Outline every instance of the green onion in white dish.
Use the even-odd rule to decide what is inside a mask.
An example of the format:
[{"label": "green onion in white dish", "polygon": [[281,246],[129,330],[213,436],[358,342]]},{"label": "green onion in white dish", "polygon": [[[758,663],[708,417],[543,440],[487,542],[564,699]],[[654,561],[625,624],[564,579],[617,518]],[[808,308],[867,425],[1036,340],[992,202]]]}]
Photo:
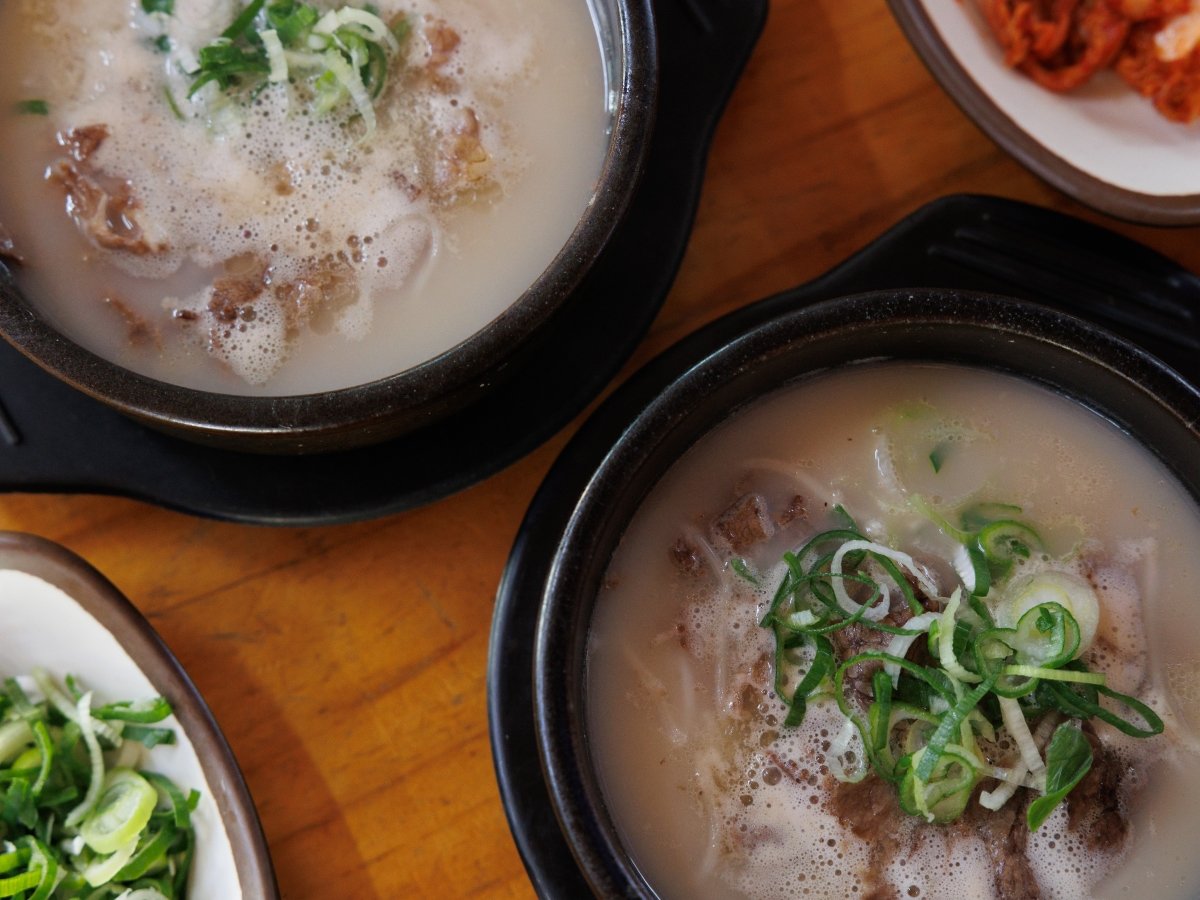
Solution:
[{"label": "green onion in white dish", "polygon": [[195,839],[190,816],[200,796],[195,790],[186,793],[170,779],[154,771],[145,751],[152,746],[174,743],[174,730],[160,725],[172,712],[165,698],[99,703],[93,692],[70,675],[61,683],[41,669],[29,676],[5,678],[0,696],[0,852],[0,896],[39,900],[50,898],[169,900],[186,897]]},{"label": "green onion in white dish", "polygon": [[[276,900],[279,895],[266,842],[251,798],[236,761],[206,703],[175,657],[132,603],[90,565],[61,546],[29,535],[0,531],[0,658],[6,673],[32,673],[39,669],[57,676],[61,705],[77,708],[85,692],[92,691],[91,711],[97,745],[104,749],[106,729],[121,729],[124,748],[106,753],[107,786],[102,773],[93,808],[105,813],[77,812],[76,828],[103,848],[120,845],[113,850],[79,847],[80,853],[110,858],[129,842],[121,807],[128,803],[132,820],[145,815],[150,793],[122,770],[138,770],[154,791],[156,810],[151,813],[149,828],[158,830],[168,806],[174,811],[174,839],[165,827],[155,840],[168,844],[177,869],[182,861],[179,852],[190,839],[191,869],[175,896],[195,900]],[[155,900],[154,887],[99,887],[96,899]],[[92,784],[91,755],[87,754],[88,772],[79,796],[64,804],[63,821],[78,807]],[[16,681],[31,702],[39,702],[46,695],[33,679]],[[180,838],[185,811],[192,838]],[[73,896],[60,885],[53,898]],[[124,718],[125,724],[100,717],[112,714]],[[70,672],[78,697],[65,679]],[[144,859],[158,851],[144,847]]]}]

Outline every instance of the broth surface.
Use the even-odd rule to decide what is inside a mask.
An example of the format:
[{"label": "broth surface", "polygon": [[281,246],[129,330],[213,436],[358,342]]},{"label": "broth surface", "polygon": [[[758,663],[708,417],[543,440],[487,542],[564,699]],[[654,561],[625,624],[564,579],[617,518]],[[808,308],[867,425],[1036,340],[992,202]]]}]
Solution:
[{"label": "broth surface", "polygon": [[[984,897],[996,895],[987,843],[972,830],[903,817],[894,832],[869,840],[858,837],[830,808],[836,788],[824,755],[844,722],[831,702],[812,702],[800,728],[784,727],[785,707],[772,690],[773,635],[757,625],[778,579],[756,590],[729,566],[735,556],[761,574],[777,569],[782,555],[828,525],[839,503],[870,538],[907,552],[931,572],[945,596],[957,582],[943,534],[911,505],[918,494],[944,512],[978,500],[1017,504],[1042,533],[1048,551],[1086,570],[1102,602],[1098,634],[1112,645],[1097,657],[1110,686],[1148,703],[1166,722],[1164,734],[1144,740],[1128,739],[1102,723],[1096,732],[1125,765],[1119,806],[1129,825],[1129,841],[1118,853],[1093,854],[1059,807],[1029,840],[1028,858],[1045,897],[1195,897],[1200,885],[1190,838],[1200,797],[1196,728],[1200,720],[1200,605],[1194,599],[1200,576],[1200,518],[1194,501],[1154,458],[1114,426],[1070,400],[1015,378],[977,370],[928,365],[886,364],[850,369],[790,386],[742,411],[704,438],[673,466],[643,503],[613,556],[593,617],[587,648],[588,738],[612,816],[638,867],[662,897]],[[741,548],[720,517],[749,496],[757,498],[759,538]],[[894,855],[880,854],[883,845],[905,848]]]},{"label": "broth surface", "polygon": [[[405,370],[448,350],[492,321],[537,278],[562,247],[593,196],[610,125],[599,45],[587,0],[515,0],[500,7],[477,0],[387,0],[378,4],[380,19],[412,22],[377,106],[378,128],[370,135],[352,114],[312,114],[286,85],[272,84],[244,108],[223,102],[213,83],[188,100],[190,61],[242,8],[236,0],[175,0],[172,18],[147,17],[139,0],[92,4],[71,0],[7,0],[0,8],[0,233],[24,262],[14,267],[21,290],[55,326],[103,357],[161,380],[218,392],[292,394],[352,386]],[[68,214],[75,200],[64,186],[81,174],[132,196],[129,212],[149,252],[103,246]],[[241,304],[237,296],[247,281],[283,300]],[[98,125],[107,131],[97,147],[82,148],[78,135]],[[43,115],[17,112],[30,99],[46,103]],[[219,279],[242,279],[218,298]]]}]

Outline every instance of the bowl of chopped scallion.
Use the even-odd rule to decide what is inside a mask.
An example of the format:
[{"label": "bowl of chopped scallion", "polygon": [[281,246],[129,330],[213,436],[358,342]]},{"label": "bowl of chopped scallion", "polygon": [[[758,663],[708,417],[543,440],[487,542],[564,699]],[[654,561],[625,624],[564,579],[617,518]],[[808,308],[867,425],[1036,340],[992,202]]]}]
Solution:
[{"label": "bowl of chopped scallion", "polygon": [[269,855],[250,794],[229,748],[204,701],[180,665],[136,608],[94,568],[58,544],[27,534],[0,532],[0,766],[0,896],[40,900],[84,897],[90,900],[220,900],[279,897]]}]

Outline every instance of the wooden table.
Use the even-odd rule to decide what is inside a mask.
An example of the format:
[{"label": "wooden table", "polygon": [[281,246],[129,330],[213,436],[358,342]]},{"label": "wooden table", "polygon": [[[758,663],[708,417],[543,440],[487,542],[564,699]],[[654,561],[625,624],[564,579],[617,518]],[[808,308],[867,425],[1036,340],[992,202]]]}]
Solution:
[{"label": "wooden table", "polygon": [[[493,595],[525,507],[574,425],[507,471],[433,506],[372,522],[325,528],[277,529],[205,521],[128,500],[86,496],[0,495],[0,528],[33,532],[59,541],[97,565],[142,609],[197,682],[235,750],[258,806],[285,898],[528,897],[532,890],[507,828],[492,769],[485,704],[485,672]],[[676,284],[649,334],[621,378],[676,340],[724,312],[817,276],[925,202],[951,192],[997,193],[1075,214],[1140,240],[1194,270],[1200,270],[1200,240],[1195,229],[1162,230],[1116,223],[1055,192],[1005,155],[966,118],[926,72],[881,0],[774,0],[765,32],[717,132],[694,234]]]}]

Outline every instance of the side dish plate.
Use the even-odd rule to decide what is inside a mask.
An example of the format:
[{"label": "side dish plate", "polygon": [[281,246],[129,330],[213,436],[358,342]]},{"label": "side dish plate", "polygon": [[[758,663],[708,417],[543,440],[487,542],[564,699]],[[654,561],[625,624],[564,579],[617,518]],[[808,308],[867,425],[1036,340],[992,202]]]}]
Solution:
[{"label": "side dish plate", "polygon": [[1200,148],[1200,124],[1184,125],[1168,121],[1112,71],[1102,71],[1081,88],[1069,94],[1053,94],[1004,64],[1002,51],[985,24],[975,0],[888,0],[892,12],[912,45],[941,86],[990,138],[1041,178],[1089,206],[1119,218],[1147,224],[1180,225],[1200,223],[1200,170],[1194,163]]},{"label": "side dish plate", "polygon": [[196,830],[196,850],[188,896],[201,900],[226,900],[242,896],[248,900],[272,900],[279,897],[270,858],[253,802],[230,749],[199,692],[164,643],[130,601],[88,563],[59,545],[27,534],[0,531],[0,652],[7,675],[24,674],[39,666],[59,678],[71,673],[109,700],[166,696],[175,713],[167,723],[176,730],[176,744],[153,749],[153,768],[185,787],[202,793],[192,819]]}]

